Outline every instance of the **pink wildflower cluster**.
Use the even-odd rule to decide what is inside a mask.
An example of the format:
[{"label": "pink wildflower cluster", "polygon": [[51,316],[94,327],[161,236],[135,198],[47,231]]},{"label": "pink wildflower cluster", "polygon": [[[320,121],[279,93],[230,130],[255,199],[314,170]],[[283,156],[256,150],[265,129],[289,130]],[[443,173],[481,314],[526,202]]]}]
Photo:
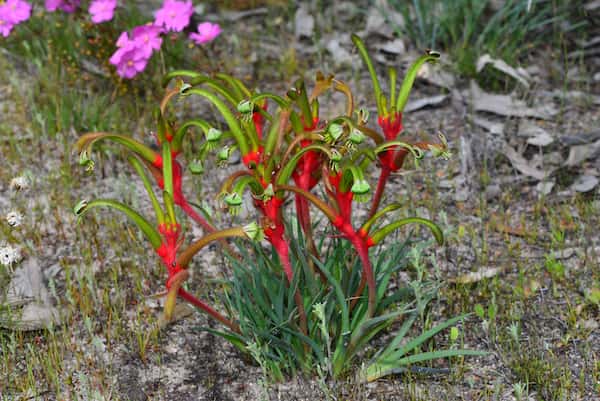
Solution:
[{"label": "pink wildflower cluster", "polygon": [[162,7],[154,13],[155,17],[154,25],[163,27],[168,31],[180,32],[189,25],[190,19],[193,13],[193,5],[191,0],[186,1],[186,2],[174,0],[165,0]]},{"label": "pink wildflower cluster", "polygon": [[201,45],[212,41],[221,33],[221,29],[219,25],[208,22],[205,22],[198,25],[197,29],[197,33],[195,32],[190,34],[189,38],[197,44]]},{"label": "pink wildflower cluster", "polygon": [[31,5],[25,1],[21,0],[7,0],[6,2],[0,5],[0,34],[5,37],[9,35],[14,26],[30,18],[31,10]]},{"label": "pink wildflower cluster", "polygon": [[117,5],[117,0],[96,0],[91,3],[88,11],[90,12],[92,22],[96,24],[103,22],[112,20],[114,13],[114,11]]},{"label": "pink wildflower cluster", "polygon": [[[121,33],[116,43],[117,49],[108,62],[116,67],[117,74],[124,78],[131,79],[146,68],[148,62],[154,52],[160,50],[162,43],[161,35],[170,32],[181,32],[189,25],[194,11],[192,0],[164,0],[161,8],[154,12],[154,21],[145,25],[135,27],[130,34],[126,32]],[[7,38],[14,26],[30,18],[32,6],[24,0],[0,0],[0,34]],[[117,6],[117,0],[91,0],[88,10],[92,22],[98,24],[112,20]],[[189,39],[199,45],[213,41],[221,32],[221,27],[217,24],[206,22],[197,25],[197,31],[189,34]],[[44,0],[45,10],[52,12],[59,10],[69,13],[74,13],[81,5],[81,0]]]},{"label": "pink wildflower cluster", "polygon": [[[118,49],[110,59],[110,63],[116,66],[118,74],[124,78],[132,78],[140,72],[144,70],[153,52],[159,50],[162,44],[161,33],[172,32],[182,32],[189,24],[194,11],[192,1],[164,0],[162,7],[154,13],[155,19],[152,24],[134,28],[130,39],[126,32],[121,35],[117,43]],[[198,25],[198,32],[189,34],[189,38],[198,44],[203,44],[211,41],[219,35],[221,30],[219,25],[206,22]]]},{"label": "pink wildflower cluster", "polygon": [[147,63],[154,51],[160,49],[162,42],[160,35],[162,31],[160,27],[153,25],[146,25],[134,28],[130,38],[127,32],[123,32],[117,41],[117,50],[110,59],[110,63],[116,66],[118,74],[122,77],[130,79],[145,69]]},{"label": "pink wildflower cluster", "polygon": [[45,6],[46,10],[52,12],[58,9],[68,13],[72,13],[76,11],[80,4],[80,0],[45,0]]}]

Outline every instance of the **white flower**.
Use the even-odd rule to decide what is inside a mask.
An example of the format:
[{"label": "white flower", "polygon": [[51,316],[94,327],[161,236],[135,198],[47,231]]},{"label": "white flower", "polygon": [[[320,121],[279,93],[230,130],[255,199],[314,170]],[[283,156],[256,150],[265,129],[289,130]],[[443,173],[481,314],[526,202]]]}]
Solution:
[{"label": "white flower", "polygon": [[29,187],[30,183],[28,178],[24,176],[19,176],[14,178],[13,178],[10,183],[10,188],[17,191],[22,190],[27,190]]},{"label": "white flower", "polygon": [[6,220],[11,227],[17,227],[21,225],[23,219],[23,215],[20,213],[16,211],[10,211],[6,216]]},{"label": "white flower", "polygon": [[19,261],[21,257],[19,249],[6,244],[5,246],[0,247],[0,264],[6,266],[10,268],[13,264]]}]

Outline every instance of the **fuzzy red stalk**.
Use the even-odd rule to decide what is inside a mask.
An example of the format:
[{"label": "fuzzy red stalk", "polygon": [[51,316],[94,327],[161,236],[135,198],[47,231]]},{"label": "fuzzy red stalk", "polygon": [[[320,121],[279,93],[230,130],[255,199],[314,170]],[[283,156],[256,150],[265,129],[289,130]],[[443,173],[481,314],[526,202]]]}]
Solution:
[{"label": "fuzzy red stalk", "polygon": [[[266,238],[272,245],[278,255],[288,282],[291,286],[293,279],[293,269],[289,255],[289,244],[285,236],[285,229],[282,217],[281,207],[283,204],[283,199],[274,197],[266,201],[256,201],[255,204],[267,219],[264,230]],[[299,290],[296,290],[294,296],[295,302],[298,309],[301,330],[305,335],[307,332],[307,320],[302,298]]]},{"label": "fuzzy red stalk", "polygon": [[[388,180],[392,172],[396,171],[401,167],[402,163],[398,164],[396,162],[396,153],[404,152],[404,156],[406,153],[404,149],[402,149],[397,152],[395,146],[379,154],[379,158],[381,163],[381,169],[376,190],[373,196],[373,199],[368,218],[372,217],[377,211]],[[395,140],[402,130],[402,113],[394,113],[389,116],[378,118],[378,123],[382,130],[387,141]]]},{"label": "fuzzy red stalk", "polygon": [[214,309],[207,304],[181,288],[178,289],[178,295],[183,299],[194,306],[204,311],[208,314],[215,319],[219,321],[236,333],[240,333],[239,326],[235,323],[226,318]]}]

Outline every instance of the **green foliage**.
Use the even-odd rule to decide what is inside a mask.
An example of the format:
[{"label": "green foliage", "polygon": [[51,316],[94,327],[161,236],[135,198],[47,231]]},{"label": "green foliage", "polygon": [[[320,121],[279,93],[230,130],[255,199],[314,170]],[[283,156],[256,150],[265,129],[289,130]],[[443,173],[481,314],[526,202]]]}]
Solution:
[{"label": "green foliage", "polygon": [[494,9],[491,0],[420,0],[405,1],[395,0],[390,2],[404,17],[405,23],[403,27],[395,27],[403,36],[407,35],[419,48],[442,49],[450,54],[456,63],[459,71],[469,76],[475,76],[475,64],[479,56],[488,53],[493,57],[502,59],[510,64],[514,63],[537,46],[559,38],[559,22],[567,21],[573,16],[578,22],[564,29],[576,29],[584,26],[578,11],[579,5],[574,8],[572,3],[565,0],[507,0],[498,9]]},{"label": "green foliage", "polygon": [[[403,343],[419,316],[418,309],[423,308],[436,295],[437,287],[422,281],[411,284],[398,282],[397,272],[407,269],[411,245],[409,241],[396,243],[373,255],[378,297],[374,317],[367,317],[368,300],[365,290],[354,305],[347,303],[355,294],[361,280],[361,267],[349,242],[336,239],[320,244],[323,262],[314,261],[327,280],[314,274],[309,264],[301,232],[297,236],[292,242],[292,260],[297,274],[291,286],[287,287],[277,256],[268,254],[263,248],[256,246],[250,251],[240,247],[242,260],[232,259],[233,276],[222,283],[224,287],[224,304],[231,315],[239,317],[241,333],[210,331],[225,338],[244,352],[249,352],[272,379],[281,381],[285,374],[312,373],[317,369],[336,379],[348,375],[360,359],[372,339],[389,332],[391,324],[405,320],[400,330],[392,334],[390,343],[365,361],[357,376],[360,380],[370,381],[392,373],[401,373],[415,364],[433,359],[464,355],[481,355],[481,352],[458,350],[423,352],[418,351],[436,334],[462,320],[465,316],[456,317],[431,329],[404,345]],[[308,335],[302,333],[294,317],[298,313],[294,299],[295,290],[300,290],[307,315]],[[417,284],[428,290],[418,301],[413,288]]]},{"label": "green foliage", "polygon": [[561,262],[551,255],[547,255],[545,259],[545,265],[546,269],[551,276],[555,280],[561,280],[565,278],[566,271],[565,267]]}]

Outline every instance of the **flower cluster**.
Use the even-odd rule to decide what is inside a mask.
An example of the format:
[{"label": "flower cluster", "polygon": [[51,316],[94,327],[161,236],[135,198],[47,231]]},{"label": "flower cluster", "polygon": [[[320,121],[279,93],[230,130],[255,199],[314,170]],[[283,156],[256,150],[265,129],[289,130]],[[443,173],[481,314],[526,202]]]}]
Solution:
[{"label": "flower cluster", "polygon": [[[435,57],[427,54],[413,63],[402,85],[394,122],[396,131],[392,137],[383,126],[381,135],[366,126],[369,115],[363,110],[354,110],[355,103],[349,86],[341,81],[319,75],[312,94],[307,89],[303,80],[297,80],[284,97],[266,92],[253,92],[236,78],[223,74],[215,78],[191,71],[176,70],[165,78],[165,83],[178,77],[176,86],[167,92],[157,113],[156,147],[163,150],[159,153],[127,136],[107,133],[89,133],[79,138],[80,161],[87,166],[93,144],[102,139],[114,140],[128,147],[146,166],[164,195],[165,212],[151,192],[159,229],[124,205],[110,200],[97,200],[77,206],[78,215],[93,206],[110,206],[126,212],[143,228],[168,271],[167,288],[174,297],[178,294],[189,302],[193,299],[181,292],[180,283],[187,278],[186,269],[191,258],[201,247],[193,245],[181,253],[181,227],[173,210],[176,205],[206,230],[211,241],[233,235],[247,234],[246,230],[216,230],[213,225],[195,212],[182,191],[182,175],[185,170],[179,160],[184,138],[193,126],[202,130],[206,139],[198,156],[204,162],[210,153],[215,152],[217,163],[226,162],[233,149],[239,149],[244,167],[226,179],[220,191],[220,198],[233,214],[239,212],[245,190],[250,191],[256,208],[261,216],[261,228],[267,241],[273,246],[289,285],[293,284],[295,273],[290,257],[290,245],[283,208],[287,195],[295,197],[296,215],[310,254],[318,261],[319,257],[313,234],[313,221],[310,210],[314,206],[324,214],[338,233],[352,244],[362,265],[362,276],[352,299],[359,299],[366,287],[368,294],[367,316],[372,317],[376,310],[377,296],[376,279],[369,256],[369,250],[402,225],[417,223],[428,227],[441,244],[442,231],[429,220],[418,218],[400,219],[374,232],[375,222],[397,208],[395,204],[379,210],[379,202],[390,172],[400,169],[407,154],[419,160],[427,150],[440,155],[446,152],[446,143],[407,143],[396,138],[402,131],[399,117],[419,67],[427,61],[435,61]],[[229,126],[229,135],[224,135],[205,120],[193,119],[176,126],[165,113],[171,100],[202,96],[217,108]],[[134,32],[131,38],[124,34],[119,41],[120,50],[113,56],[126,76],[133,75],[144,66],[145,58],[152,50],[151,39],[144,43],[142,33]],[[381,177],[373,199],[369,220],[358,226],[353,210],[353,202],[369,201],[371,189],[365,177],[366,171],[378,158],[381,163]],[[329,90],[338,91],[346,95],[346,113],[328,121],[320,116],[318,96]],[[171,29],[178,29],[180,21],[161,10],[156,19]],[[306,334],[306,315],[298,293],[296,297],[300,326]],[[390,154],[395,168],[386,171],[383,157]],[[140,175],[145,177],[140,163],[135,157],[132,162]],[[354,36],[359,52],[366,53],[362,41]],[[324,196],[317,196],[312,192],[320,183]],[[194,304],[211,314],[205,305],[193,300]],[[236,331],[236,325],[221,317],[232,330]],[[164,5],[171,7],[180,2],[169,0]],[[152,185],[144,178],[147,190]]]},{"label": "flower cluster", "polygon": [[11,190],[18,191],[26,190],[29,189],[30,183],[30,181],[26,176],[22,175],[23,176],[18,176],[13,178],[10,182],[9,186]]},{"label": "flower cluster", "polygon": [[[8,268],[10,272],[16,263],[20,261],[22,257],[20,248],[17,247],[8,242],[0,242],[0,265]],[[16,210],[12,210],[5,214],[1,220],[4,220],[8,226],[14,229],[18,227],[22,224],[24,218],[23,214]],[[25,191],[29,188],[29,179],[24,175],[13,178],[10,182],[9,187],[14,193]]]},{"label": "flower cluster", "polygon": [[10,270],[14,264],[20,261],[21,257],[21,254],[19,249],[10,245],[6,245],[0,246],[0,265],[7,266]]},{"label": "flower cluster", "polygon": [[[161,35],[171,32],[182,32],[190,23],[194,10],[192,0],[183,1],[175,0],[164,0],[162,7],[154,12],[155,19],[147,24],[133,28],[131,33],[123,32],[119,37],[116,43],[117,49],[110,59],[110,63],[116,67],[117,74],[124,78],[131,79],[146,68],[148,62],[154,51],[160,50],[162,43]],[[31,15],[32,6],[26,0],[8,0],[4,2],[0,1],[0,34],[6,37],[10,34],[14,26],[29,19]],[[91,0],[88,10],[92,22],[98,24],[112,20],[117,6],[117,0]],[[202,22],[197,27],[197,31],[189,34],[189,39],[199,45],[205,44],[215,39],[221,32],[220,25],[209,22]],[[81,4],[80,0],[45,0],[44,6],[47,11],[52,12],[59,10],[69,13],[74,13],[79,9]]]},{"label": "flower cluster", "polygon": [[31,12],[31,5],[23,0],[7,0],[6,2],[0,5],[0,34],[5,37],[9,35],[14,26],[29,19]]},{"label": "flower cluster", "polygon": [[127,32],[123,32],[117,41],[117,50],[110,59],[110,63],[116,66],[118,74],[125,78],[132,78],[137,74],[145,69],[148,61],[155,50],[159,50],[162,44],[161,31],[160,27],[153,25],[135,27],[130,37]]},{"label": "flower cluster", "polygon": [[17,227],[21,225],[23,219],[23,215],[20,212],[16,211],[10,211],[6,216],[6,220],[10,227]]},{"label": "flower cluster", "polygon": [[155,19],[154,24],[163,27],[169,31],[180,32],[189,25],[190,19],[193,13],[193,5],[191,0],[186,2],[174,0],[165,0],[161,9],[157,10],[155,13]]},{"label": "flower cluster", "polygon": [[[167,272],[164,311],[165,322],[171,321],[177,299],[188,302],[228,327],[226,332],[213,331],[259,361],[267,361],[264,368],[280,378],[283,371],[328,371],[333,378],[344,377],[365,344],[414,305],[410,299],[417,288],[394,284],[398,291],[388,289],[391,276],[398,270],[408,241],[388,254],[394,259],[372,258],[371,249],[405,225],[419,224],[430,230],[438,244],[443,244],[443,232],[433,221],[419,217],[393,217],[392,213],[405,205],[395,202],[380,208],[383,190],[392,172],[402,169],[407,156],[417,160],[426,155],[448,157],[447,143],[442,134],[439,142],[413,142],[403,132],[401,115],[419,68],[426,62],[434,62],[438,55],[428,52],[411,65],[396,96],[396,72],[391,73],[390,101],[384,98],[362,39],[352,36],[372,75],[378,102],[378,128],[368,128],[368,112],[354,109],[357,102],[351,89],[345,82],[318,73],[312,90],[299,78],[284,95],[252,90],[239,79],[224,73],[209,75],[187,70],[174,70],[163,79],[164,86],[175,80],[154,112],[156,123],[154,148],[122,133],[94,132],[83,134],[76,143],[82,166],[93,167],[90,157],[94,144],[108,139],[130,150],[129,161],[141,179],[155,213],[151,220],[124,203],[111,199],[82,200],[74,209],[78,218],[94,207],[110,207],[127,215],[144,234]],[[250,224],[220,229],[209,213],[202,217],[181,188],[185,171],[202,174],[207,163],[226,164],[234,148],[240,152],[241,168],[224,179],[217,196],[233,215],[238,214],[248,194],[259,218]],[[412,311],[397,337],[368,363],[359,376],[369,380],[405,370],[411,363],[452,356],[481,355],[474,351],[453,349],[407,355],[437,333],[464,318],[459,316],[428,330],[407,345],[400,342],[418,315]],[[232,259],[233,275],[224,287],[225,313],[192,294],[184,284],[190,277],[190,262],[201,250],[217,240]],[[226,125],[197,118],[180,121],[172,105],[197,96],[213,105]],[[379,181],[370,205],[370,216],[360,222],[352,204],[369,201],[371,190],[367,178],[374,169],[379,169]],[[345,111],[335,117],[321,115],[319,106],[335,92],[345,95]],[[202,227],[205,234],[187,245],[181,220],[185,215]],[[236,240],[237,251],[232,250],[231,238],[270,242],[273,253],[264,253],[259,245],[247,249]],[[160,12],[156,16],[165,29],[178,29],[177,15]],[[122,37],[122,60],[127,58],[137,34]],[[193,140],[195,147],[194,163],[185,164],[183,146]],[[336,243],[323,247],[323,236],[332,231]],[[296,205],[292,214],[285,205],[290,196]],[[326,217],[317,225],[314,215],[317,211]],[[388,308],[402,298],[403,308]],[[136,53],[132,52],[131,67],[135,69]],[[417,309],[424,307],[423,301],[416,299]],[[207,35],[219,33],[211,29]]]},{"label": "flower cluster", "polygon": [[112,20],[115,9],[117,5],[117,0],[96,0],[91,3],[88,11],[90,12],[92,22],[96,24]]},{"label": "flower cluster", "polygon": [[46,10],[52,12],[58,9],[68,13],[72,13],[76,11],[80,4],[80,0],[45,0],[45,6]]}]

